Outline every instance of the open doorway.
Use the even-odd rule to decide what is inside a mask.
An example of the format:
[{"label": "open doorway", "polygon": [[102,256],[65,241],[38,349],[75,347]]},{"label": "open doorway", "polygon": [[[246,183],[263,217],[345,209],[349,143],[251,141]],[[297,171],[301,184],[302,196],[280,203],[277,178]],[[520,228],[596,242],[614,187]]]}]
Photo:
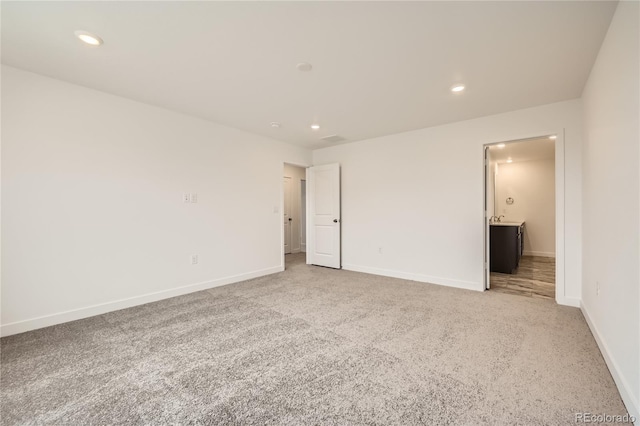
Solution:
[{"label": "open doorway", "polygon": [[306,260],[305,256],[306,246],[306,200],[306,168],[285,163],[283,173],[283,250],[285,257],[285,269],[294,264],[305,264]]},{"label": "open doorway", "polygon": [[556,135],[537,138],[485,145],[485,189],[486,233],[487,289],[525,296],[556,300],[556,249],[557,241],[556,228]]}]

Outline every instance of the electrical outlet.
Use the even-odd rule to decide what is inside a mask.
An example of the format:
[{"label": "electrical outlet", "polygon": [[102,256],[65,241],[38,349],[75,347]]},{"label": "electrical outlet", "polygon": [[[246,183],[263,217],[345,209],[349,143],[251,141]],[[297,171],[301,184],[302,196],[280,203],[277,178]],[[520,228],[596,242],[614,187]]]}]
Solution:
[{"label": "electrical outlet", "polygon": [[193,203],[197,203],[198,201],[198,194],[196,193],[191,193],[190,202]]},{"label": "electrical outlet", "polygon": [[184,193],[182,198],[184,203],[190,203],[191,201],[191,194],[187,193]]},{"label": "electrical outlet", "polygon": [[378,247],[378,250],[379,254],[382,254],[382,247]]},{"label": "electrical outlet", "polygon": [[599,296],[600,292],[600,284],[597,280],[596,282],[596,295]]},{"label": "electrical outlet", "polygon": [[191,264],[194,265],[198,264],[198,255],[191,255],[190,260],[191,260]]}]

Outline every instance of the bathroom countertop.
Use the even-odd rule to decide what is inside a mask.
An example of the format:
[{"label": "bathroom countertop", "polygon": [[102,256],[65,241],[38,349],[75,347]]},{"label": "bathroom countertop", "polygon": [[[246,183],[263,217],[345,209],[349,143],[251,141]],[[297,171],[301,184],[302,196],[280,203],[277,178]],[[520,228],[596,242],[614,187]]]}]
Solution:
[{"label": "bathroom countertop", "polygon": [[526,221],[522,221],[510,222],[506,221],[504,222],[494,222],[489,224],[492,226],[522,226],[525,222]]}]

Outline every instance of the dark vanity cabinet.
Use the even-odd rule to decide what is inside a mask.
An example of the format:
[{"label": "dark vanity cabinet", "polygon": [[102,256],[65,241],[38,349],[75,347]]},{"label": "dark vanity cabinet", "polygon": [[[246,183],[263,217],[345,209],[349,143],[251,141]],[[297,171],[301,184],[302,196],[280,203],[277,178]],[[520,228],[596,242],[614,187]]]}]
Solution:
[{"label": "dark vanity cabinet", "polygon": [[516,223],[512,224],[490,224],[490,271],[511,274],[515,271],[519,264],[520,259],[522,255],[524,243],[523,239],[524,223]]}]

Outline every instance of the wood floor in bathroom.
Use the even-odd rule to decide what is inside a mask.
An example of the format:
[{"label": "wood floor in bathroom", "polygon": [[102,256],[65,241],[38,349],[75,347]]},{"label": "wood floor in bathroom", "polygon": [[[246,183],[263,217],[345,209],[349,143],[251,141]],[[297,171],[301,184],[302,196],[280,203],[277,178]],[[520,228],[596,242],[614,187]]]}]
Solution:
[{"label": "wood floor in bathroom", "polygon": [[514,274],[507,274],[491,272],[490,277],[490,290],[532,297],[555,299],[555,258],[532,256],[523,256],[520,261],[520,265]]}]

